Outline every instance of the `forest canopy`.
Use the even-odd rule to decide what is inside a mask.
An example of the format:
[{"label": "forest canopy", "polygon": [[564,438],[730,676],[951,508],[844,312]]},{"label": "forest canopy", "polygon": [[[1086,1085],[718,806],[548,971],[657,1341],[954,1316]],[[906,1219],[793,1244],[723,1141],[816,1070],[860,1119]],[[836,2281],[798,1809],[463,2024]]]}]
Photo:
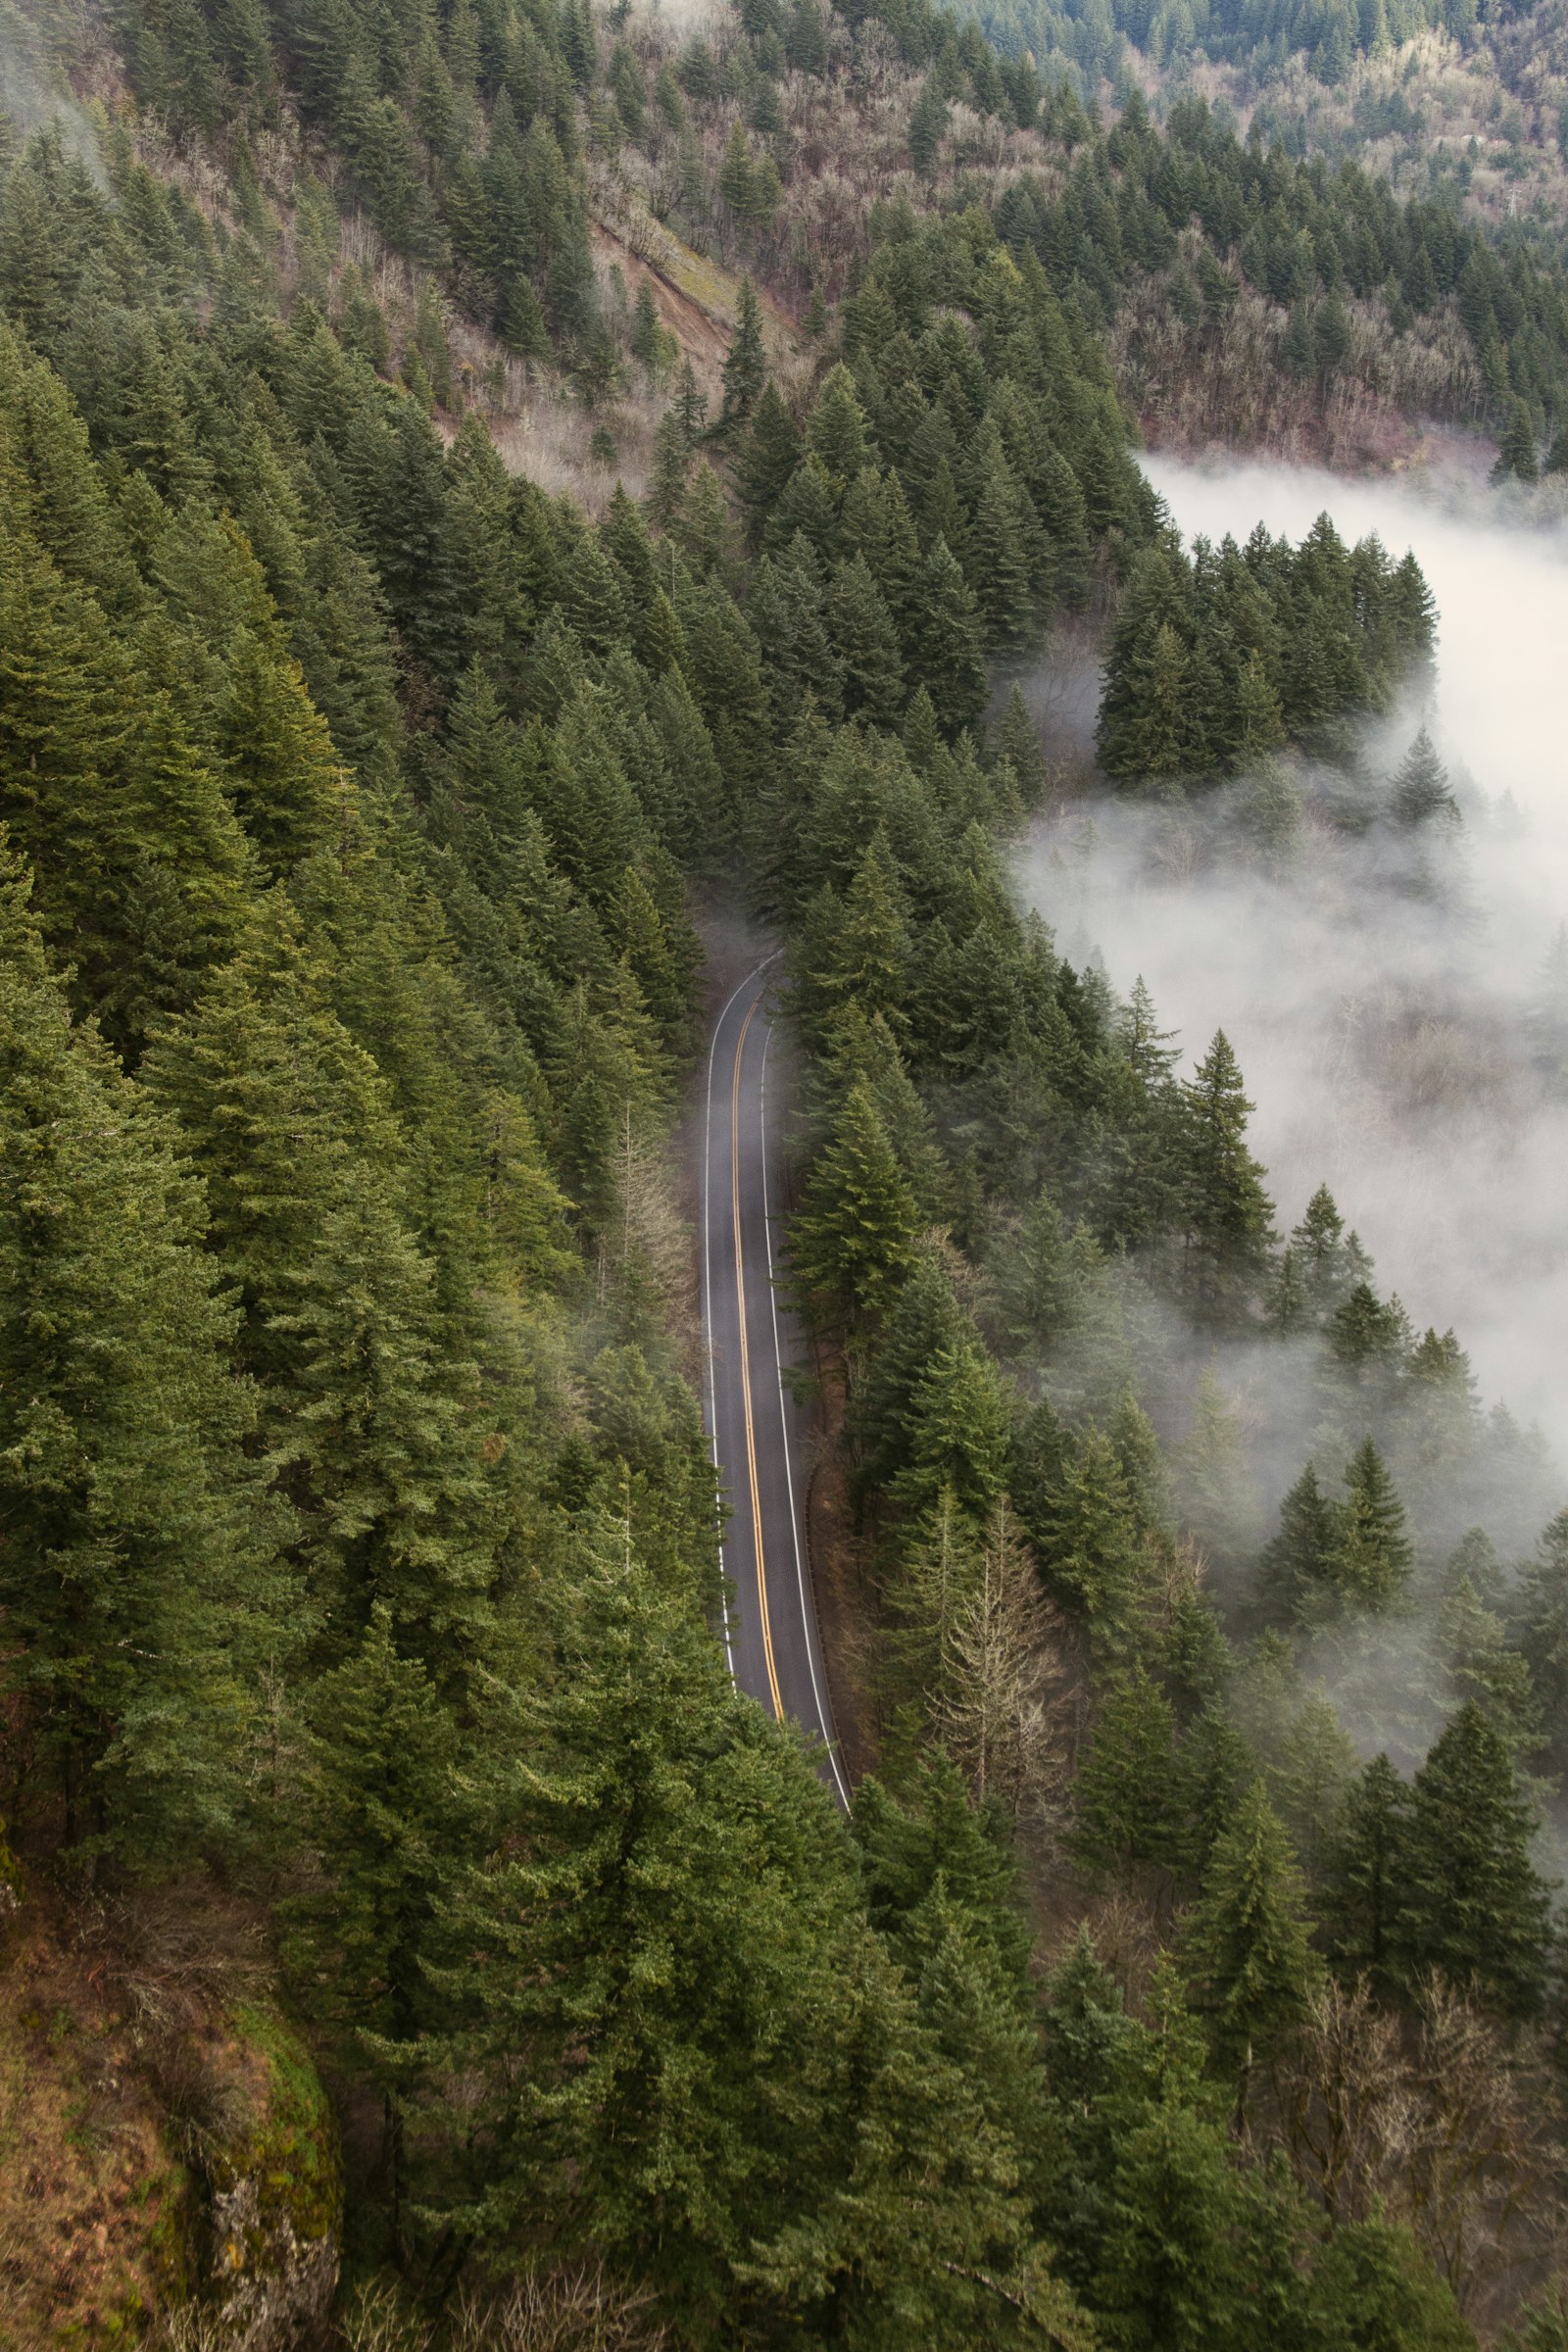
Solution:
[{"label": "forest canopy", "polygon": [[[0,1612],[2,1864],[18,1909],[220,1894],[247,1919],[338,2103],[348,2160],[345,2340],[415,2345],[522,2288],[564,2306],[588,2264],[624,2344],[1250,2347],[1260,2325],[1302,2351],[1492,2343],[1551,2286],[1561,2184],[1555,1899],[1538,1829],[1568,1752],[1568,1527],[1556,1465],[1477,1393],[1459,1338],[1411,1324],[1325,1188],[1285,1236],[1223,1029],[1184,1073],[1150,996],[1068,959],[1013,887],[1009,848],[1065,782],[1016,685],[1054,628],[1104,644],[1100,766],[1117,791],[1174,801],[1243,777],[1279,851],[1307,758],[1346,784],[1324,816],[1355,847],[1361,723],[1430,685],[1436,613],[1414,559],[1335,534],[1184,547],[1139,465],[1126,304],[1147,292],[1199,371],[1248,290],[1273,304],[1310,403],[1349,354],[1348,313],[1462,322],[1448,387],[1535,447],[1562,425],[1568,307],[1548,266],[1372,181],[1244,144],[1196,102],[1161,131],[1132,103],[1114,123],[938,12],[755,6],[687,41],[585,6],[149,5],[115,21],[115,102],[7,138],[0,203]],[[714,1629],[725,1600],[675,1131],[701,1040],[715,906],[781,941],[802,1098],[787,1276],[813,1331],[846,1566],[859,1592],[858,1788],[843,1819],[800,1741],[734,1690]],[[897,101],[886,189],[825,270],[782,238],[805,178],[773,104],[830,106],[875,66]],[[704,380],[643,274],[596,257],[607,158],[674,171],[662,224],[744,266]],[[1169,1330],[1305,1367],[1293,1474],[1274,1525],[1248,1519],[1223,1393],[1188,1366],[1192,1434],[1171,1436]],[[946,145],[958,98],[1034,144],[1004,185],[968,186]],[[530,475],[522,398],[568,412],[596,451],[568,490]],[[1384,814],[1426,842],[1451,821],[1446,771],[1418,736]],[[1420,1691],[1375,1748],[1346,1724],[1419,1652]],[[658,413],[640,474],[616,451],[637,400]],[[181,2143],[209,2200],[222,2185],[196,2127]]]}]

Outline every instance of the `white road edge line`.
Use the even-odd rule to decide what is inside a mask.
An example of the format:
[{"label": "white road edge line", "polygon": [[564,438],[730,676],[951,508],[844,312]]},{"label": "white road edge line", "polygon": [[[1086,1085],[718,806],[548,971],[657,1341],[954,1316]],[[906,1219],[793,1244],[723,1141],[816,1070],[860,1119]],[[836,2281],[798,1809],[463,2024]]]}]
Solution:
[{"label": "white road edge line", "polygon": [[840,1798],[847,1814],[851,1811],[851,1799],[840,1765],[836,1740],[832,1736],[816,1671],[816,1627],[813,1611],[808,1597],[798,1505],[791,1458],[777,1310],[777,1294],[771,1237],[771,1214],[768,1197],[766,1134],[766,1069],[774,1029],[771,1017],[765,1013],[766,1028],[760,1081],[760,1122],[766,1256],[781,1426],[797,1577],[804,1635],[819,1731],[831,1764]]},{"label": "white road edge line", "polygon": [[[720,1472],[716,1424],[716,1371],[711,1305],[712,1294],[710,1203],[712,1093],[714,1058],[719,1036],[730,1009],[746,988],[763,972],[781,951],[776,951],[738,983],[716,1017],[710,1040],[706,1093],[703,1199],[704,1260],[704,1317],[708,1358],[710,1404],[710,1451],[715,1474]],[[733,1620],[727,1601],[723,1611],[723,1644],[733,1687],[738,1689],[733,1643]],[[724,1574],[724,1542],[720,1536],[720,1570]],[[737,1300],[737,1312],[744,1311],[744,1301]]]}]

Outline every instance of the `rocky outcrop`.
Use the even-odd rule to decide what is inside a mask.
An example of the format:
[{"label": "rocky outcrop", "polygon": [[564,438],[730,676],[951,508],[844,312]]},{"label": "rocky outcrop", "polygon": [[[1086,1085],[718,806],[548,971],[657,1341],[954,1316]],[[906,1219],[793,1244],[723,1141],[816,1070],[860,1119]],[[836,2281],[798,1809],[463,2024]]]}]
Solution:
[{"label": "rocky outcrop", "polygon": [[249,2009],[234,2014],[232,2046],[243,2074],[243,2127],[223,2144],[207,2152],[204,2168],[211,2196],[201,2296],[214,2310],[212,2333],[226,2352],[307,2352],[323,2340],[338,2278],[342,2192],[335,2132],[326,2097],[305,2046],[275,2014]]}]

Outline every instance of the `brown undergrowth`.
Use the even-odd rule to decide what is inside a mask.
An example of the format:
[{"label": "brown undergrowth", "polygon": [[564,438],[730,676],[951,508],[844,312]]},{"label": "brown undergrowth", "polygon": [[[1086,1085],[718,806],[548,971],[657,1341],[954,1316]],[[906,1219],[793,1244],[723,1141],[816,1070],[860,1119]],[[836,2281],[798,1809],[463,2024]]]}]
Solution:
[{"label": "brown undergrowth", "polygon": [[[0,1946],[0,2338],[9,2352],[132,2344],[204,2290],[228,2289],[254,2263],[255,2248],[225,2246],[216,2226],[226,2190],[253,2180],[259,2226],[286,2219],[297,2241],[336,2239],[336,2148],[310,2058],[269,2003],[270,1971],[252,1914],[197,1885],[149,1895],[69,1902],[45,1887],[25,1887]],[[270,2197],[289,2210],[263,2214]]]}]

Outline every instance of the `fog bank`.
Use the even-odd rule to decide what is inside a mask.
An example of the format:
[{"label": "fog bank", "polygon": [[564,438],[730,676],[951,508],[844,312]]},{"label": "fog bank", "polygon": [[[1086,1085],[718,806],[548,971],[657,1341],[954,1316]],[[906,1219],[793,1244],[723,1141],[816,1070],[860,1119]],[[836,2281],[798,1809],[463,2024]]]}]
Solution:
[{"label": "fog bank", "polygon": [[[1568,913],[1568,527],[1510,524],[1490,495],[1459,512],[1419,482],[1351,483],[1306,470],[1248,466],[1217,471],[1152,458],[1146,467],[1185,535],[1247,537],[1257,520],[1298,540],[1325,508],[1348,541],[1376,531],[1396,558],[1412,547],[1440,608],[1439,680],[1432,725],[1466,808],[1462,840],[1441,858],[1437,897],[1412,893],[1377,847],[1308,822],[1295,856],[1276,868],[1216,839],[1224,802],[1200,803],[1190,815],[1123,798],[1078,807],[1031,837],[1024,883],[1074,961],[1099,953],[1119,994],[1142,973],[1190,1062],[1222,1025],[1236,1047],[1256,1110],[1252,1133],[1288,1229],[1324,1180],[1375,1257],[1379,1290],[1398,1292],[1417,1327],[1453,1327],[1470,1353],[1485,1396],[1539,1423],[1568,1461],[1568,1109],[1542,1068],[1532,1021],[1552,938]],[[1396,766],[1420,715],[1411,711],[1368,741],[1373,766]]]}]

